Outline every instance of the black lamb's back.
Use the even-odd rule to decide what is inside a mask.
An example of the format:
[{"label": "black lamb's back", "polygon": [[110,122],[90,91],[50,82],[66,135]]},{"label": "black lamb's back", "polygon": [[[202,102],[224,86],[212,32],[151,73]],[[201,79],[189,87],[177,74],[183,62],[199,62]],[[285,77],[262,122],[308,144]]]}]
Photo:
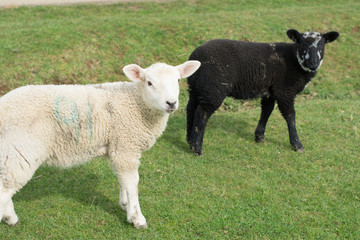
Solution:
[{"label": "black lamb's back", "polygon": [[[216,96],[219,96],[223,101],[223,96],[231,96],[238,99],[247,99],[256,98],[267,94],[274,89],[280,92],[284,90],[291,90],[292,94],[296,94],[302,90],[308,80],[304,78],[304,82],[300,80],[304,74],[297,62],[296,55],[296,48],[295,44],[283,43],[258,43],[221,39],[216,39],[205,43],[194,50],[188,59],[200,61],[202,65],[196,73],[188,78],[189,90],[193,92],[199,99],[206,98],[205,102],[212,101],[216,101]],[[290,81],[295,78],[297,81]],[[293,86],[295,84],[300,86]]]}]

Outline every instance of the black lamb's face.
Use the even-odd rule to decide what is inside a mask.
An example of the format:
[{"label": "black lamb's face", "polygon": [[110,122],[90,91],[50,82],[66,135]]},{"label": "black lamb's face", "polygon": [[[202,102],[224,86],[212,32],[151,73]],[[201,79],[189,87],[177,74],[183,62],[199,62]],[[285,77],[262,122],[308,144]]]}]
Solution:
[{"label": "black lamb's face", "polygon": [[288,34],[289,38],[291,39],[299,45],[297,52],[297,56],[299,64],[305,71],[310,72],[316,72],[321,65],[324,57],[325,44],[336,40],[339,35],[337,32],[331,32],[323,34],[316,32],[310,32],[300,33],[295,30],[288,30],[287,34]]},{"label": "black lamb's face", "polygon": [[325,40],[320,33],[316,32],[307,32],[302,35],[302,36],[299,41],[299,46],[298,50],[297,55],[298,60],[303,69],[310,72],[315,71],[321,66],[323,59],[324,56]]}]

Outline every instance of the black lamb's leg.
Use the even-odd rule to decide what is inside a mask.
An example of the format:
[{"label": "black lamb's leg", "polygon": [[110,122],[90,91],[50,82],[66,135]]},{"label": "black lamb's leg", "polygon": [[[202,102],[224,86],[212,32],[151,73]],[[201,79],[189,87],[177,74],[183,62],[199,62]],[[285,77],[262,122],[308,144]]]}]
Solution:
[{"label": "black lamb's leg", "polygon": [[264,136],[266,126],[268,119],[272,112],[274,108],[275,102],[274,98],[270,97],[263,97],[261,101],[261,115],[257,126],[255,132],[255,141],[258,142],[263,142],[265,139],[265,134]]},{"label": "black lamb's leg", "polygon": [[289,134],[290,142],[293,147],[294,150],[298,152],[303,152],[303,146],[298,136],[296,128],[295,117],[296,113],[295,112],[294,104],[294,100],[290,101],[279,101],[278,99],[278,105],[281,112],[287,123]]},{"label": "black lamb's leg", "polygon": [[198,105],[197,110],[196,108],[194,119],[191,137],[190,142],[190,147],[195,154],[198,155],[202,155],[202,146],[204,134],[207,122],[213,112],[209,113],[205,111],[201,105]]},{"label": "black lamb's leg", "polygon": [[190,144],[192,129],[193,131],[193,125],[195,113],[196,110],[198,105],[196,99],[190,94],[189,99],[186,110],[187,112],[187,132],[186,139],[189,144]]}]

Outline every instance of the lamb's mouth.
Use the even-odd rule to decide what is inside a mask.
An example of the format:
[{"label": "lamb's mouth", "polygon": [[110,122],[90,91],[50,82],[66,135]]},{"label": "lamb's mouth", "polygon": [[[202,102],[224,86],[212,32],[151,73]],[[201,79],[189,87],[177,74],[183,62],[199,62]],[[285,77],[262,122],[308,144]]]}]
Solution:
[{"label": "lamb's mouth", "polygon": [[166,112],[170,114],[176,111],[178,109],[174,108],[169,108],[165,110],[167,111]]}]

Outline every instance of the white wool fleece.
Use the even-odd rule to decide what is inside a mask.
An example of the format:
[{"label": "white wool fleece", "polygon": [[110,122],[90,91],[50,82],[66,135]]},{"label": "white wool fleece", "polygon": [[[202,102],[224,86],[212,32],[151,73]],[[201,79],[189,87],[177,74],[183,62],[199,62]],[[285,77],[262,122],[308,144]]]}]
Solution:
[{"label": "white wool fleece", "polygon": [[[149,109],[142,99],[142,83],[120,82],[116,83],[82,86],[28,86],[19,88],[11,92],[0,99],[0,122],[12,123],[0,127],[1,145],[0,159],[8,152],[6,148],[16,148],[28,160],[30,167],[35,161],[43,161],[47,164],[63,167],[67,167],[78,164],[100,155],[104,155],[108,150],[110,154],[117,149],[121,149],[121,152],[141,152],[151,147],[155,142],[156,138],[160,136],[165,129],[169,114],[160,111]],[[32,159],[31,152],[35,152],[34,157],[41,151],[47,158]],[[29,149],[21,152],[22,148],[30,145]],[[37,146],[36,142],[42,142],[41,146]],[[12,144],[8,145],[8,138]]]},{"label": "white wool fleece", "polygon": [[165,129],[169,115],[177,109],[179,89],[178,80],[191,74],[199,68],[200,63],[196,61],[189,61],[176,67],[165,64],[154,64],[145,70],[134,64],[124,67],[124,72],[134,82],[122,82],[80,86],[81,85],[46,85],[21,87],[12,91],[0,98],[0,221],[4,220],[8,225],[14,225],[18,223],[11,197],[29,181],[38,167],[43,164],[65,167],[81,164],[97,156],[108,155],[115,173],[119,181],[120,191],[120,205],[127,213],[127,220],[137,228],[147,227],[146,221],[140,210],[137,187],[139,180],[138,169],[142,152],[150,148]]}]

